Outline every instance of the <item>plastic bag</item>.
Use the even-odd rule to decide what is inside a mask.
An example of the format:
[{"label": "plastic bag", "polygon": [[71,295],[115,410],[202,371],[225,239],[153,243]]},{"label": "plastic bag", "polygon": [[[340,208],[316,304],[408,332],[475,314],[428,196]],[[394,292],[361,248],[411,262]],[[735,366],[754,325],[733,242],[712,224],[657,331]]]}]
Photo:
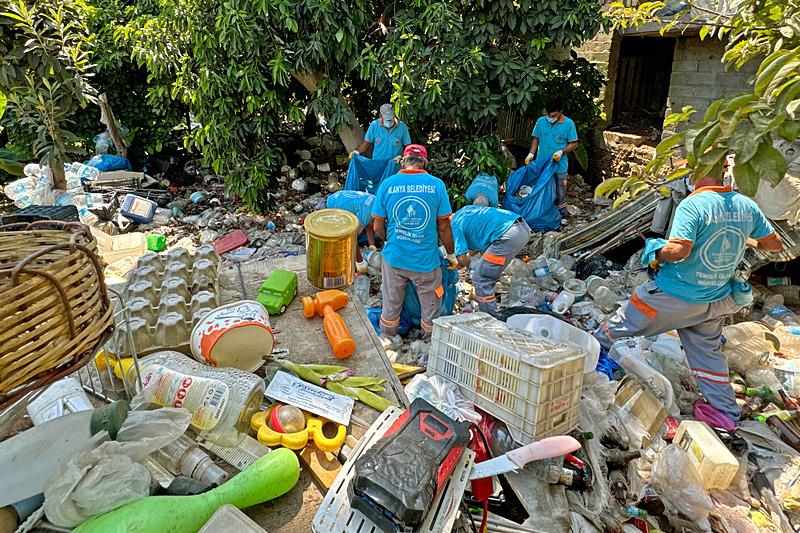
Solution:
[{"label": "plastic bag", "polygon": [[[506,187],[507,191],[503,201],[503,207],[523,217],[533,231],[555,230],[561,227],[561,216],[555,204],[555,183],[554,179],[555,167],[551,158],[540,162],[534,161],[516,170],[509,176]],[[530,192],[523,198],[518,198],[517,194],[522,187],[530,188]]]},{"label": "plastic bag", "polygon": [[397,173],[400,167],[392,159],[386,160],[375,160],[359,155],[354,155],[349,164],[344,189],[347,190],[358,190],[374,194],[382,180]]},{"label": "plastic bag", "polygon": [[63,527],[75,527],[91,517],[112,510],[129,502],[149,495],[151,479],[149,472],[142,462],[154,451],[174,441],[186,431],[191,420],[191,413],[184,409],[161,408],[153,411],[131,411],[119,430],[116,441],[105,442],[95,449],[84,449],[78,452],[55,472],[45,486],[45,512],[49,521]]},{"label": "plastic bag", "polygon": [[747,384],[751,387],[760,387],[764,386],[768,387],[773,391],[777,391],[783,388],[783,387],[775,372],[771,367],[761,366],[752,368],[746,372],[746,378]]},{"label": "plastic bag", "polygon": [[438,376],[429,377],[421,374],[416,376],[406,385],[405,390],[410,402],[417,398],[422,398],[451,418],[457,421],[467,421],[478,423],[482,418],[475,410],[473,405],[464,398],[457,386]]},{"label": "plastic bag", "polygon": [[119,156],[108,154],[97,154],[90,159],[86,164],[89,166],[96,168],[101,171],[127,170],[131,170],[131,164],[126,158]]},{"label": "plastic bag", "polygon": [[665,447],[656,457],[652,470],[652,483],[656,491],[677,510],[695,521],[702,527],[709,530],[708,516],[714,507],[708,494],[703,487],[698,474],[687,452],[672,444]]}]

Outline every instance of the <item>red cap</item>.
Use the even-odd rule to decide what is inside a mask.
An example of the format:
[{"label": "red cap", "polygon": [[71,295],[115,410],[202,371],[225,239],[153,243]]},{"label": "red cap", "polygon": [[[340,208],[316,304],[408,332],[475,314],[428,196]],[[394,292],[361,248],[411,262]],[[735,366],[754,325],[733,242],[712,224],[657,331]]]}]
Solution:
[{"label": "red cap", "polygon": [[406,146],[403,152],[403,156],[413,155],[423,157],[421,158],[427,159],[427,152],[425,147],[421,145],[417,144],[411,144]]}]

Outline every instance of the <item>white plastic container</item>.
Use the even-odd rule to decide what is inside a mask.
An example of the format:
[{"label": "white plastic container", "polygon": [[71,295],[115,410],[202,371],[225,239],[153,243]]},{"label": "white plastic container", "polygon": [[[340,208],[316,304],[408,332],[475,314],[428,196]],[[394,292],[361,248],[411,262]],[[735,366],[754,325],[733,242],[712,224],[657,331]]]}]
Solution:
[{"label": "white plastic container", "polygon": [[89,227],[98,244],[98,253],[106,264],[110,265],[122,259],[130,257],[135,259],[147,253],[147,241],[144,233],[136,232],[112,236],[94,227]]},{"label": "white plastic container", "polygon": [[537,338],[526,332],[517,330],[485,313],[480,312],[442,317],[435,320],[428,364],[428,375],[438,375],[458,385],[467,400],[506,423],[513,439],[521,445],[546,437],[566,434],[577,426],[577,418],[583,380],[585,352],[576,346]]},{"label": "white plastic container", "polygon": [[229,533],[266,533],[264,529],[251,519],[243,512],[231,504],[226,504],[219,508],[199,531],[198,533],[218,533],[222,532]]},{"label": "white plastic container", "polygon": [[93,406],[81,385],[76,379],[68,377],[55,382],[27,406],[27,411],[34,425],[38,425],[49,420],[71,413],[93,410]]},{"label": "white plastic container", "polygon": [[594,336],[570,324],[551,316],[542,314],[518,314],[510,317],[507,321],[509,327],[525,331],[536,337],[558,343],[567,343],[578,347],[587,354],[584,362],[584,373],[595,371],[600,355],[600,343]]},{"label": "white plastic container", "polygon": [[706,423],[692,420],[684,420],[679,427],[672,442],[682,449],[688,452],[706,490],[716,489],[723,490],[728,488],[739,468],[739,463],[733,455],[720,440],[714,432]]}]

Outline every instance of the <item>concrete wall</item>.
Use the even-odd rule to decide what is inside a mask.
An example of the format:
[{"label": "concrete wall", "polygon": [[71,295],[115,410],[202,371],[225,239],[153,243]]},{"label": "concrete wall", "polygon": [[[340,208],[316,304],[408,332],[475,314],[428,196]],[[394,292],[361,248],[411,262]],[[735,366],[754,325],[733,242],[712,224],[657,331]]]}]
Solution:
[{"label": "concrete wall", "polygon": [[[747,81],[752,77],[758,66],[758,61],[752,61],[739,71],[734,70],[726,71],[721,59],[724,52],[724,44],[717,39],[709,38],[702,42],[697,36],[688,37],[681,36],[676,39],[667,108],[667,114],[691,104],[700,113],[704,113],[709,104],[716,99],[746,91],[748,87]],[[601,32],[594,38],[575,50],[579,57],[584,57],[606,73],[608,82],[603,95],[604,111],[609,120],[612,116],[617,63],[621,39],[621,35]]]},{"label": "concrete wall", "polygon": [[748,63],[740,70],[733,69],[726,71],[721,59],[724,52],[724,44],[717,39],[707,38],[704,42],[697,37],[678,37],[676,41],[666,113],[676,112],[686,105],[692,105],[700,115],[704,114],[709,104],[717,99],[748,91],[748,80],[754,75],[759,63],[755,60]]}]

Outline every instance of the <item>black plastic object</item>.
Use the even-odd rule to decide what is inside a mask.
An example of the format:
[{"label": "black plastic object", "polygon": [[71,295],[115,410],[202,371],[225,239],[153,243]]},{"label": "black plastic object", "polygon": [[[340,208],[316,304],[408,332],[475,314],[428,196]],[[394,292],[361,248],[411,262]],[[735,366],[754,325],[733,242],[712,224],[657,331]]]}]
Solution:
[{"label": "black plastic object", "polygon": [[13,213],[1,217],[2,225],[18,223],[30,223],[38,221],[50,220],[68,222],[79,221],[79,217],[77,207],[73,205],[53,206],[31,205]]},{"label": "black plastic object", "polygon": [[577,278],[583,280],[587,278],[591,275],[595,275],[604,278],[606,278],[611,270],[623,270],[624,266],[613,262],[609,265],[608,259],[601,254],[597,254],[587,259],[582,258],[577,260],[574,266],[574,270]]},{"label": "black plastic object", "polygon": [[422,399],[417,398],[387,431],[381,439],[355,461],[355,475],[348,488],[353,506],[364,514],[378,527],[387,532],[415,530],[424,519],[437,495],[445,486],[462,455],[470,436],[468,424],[454,421]]}]

